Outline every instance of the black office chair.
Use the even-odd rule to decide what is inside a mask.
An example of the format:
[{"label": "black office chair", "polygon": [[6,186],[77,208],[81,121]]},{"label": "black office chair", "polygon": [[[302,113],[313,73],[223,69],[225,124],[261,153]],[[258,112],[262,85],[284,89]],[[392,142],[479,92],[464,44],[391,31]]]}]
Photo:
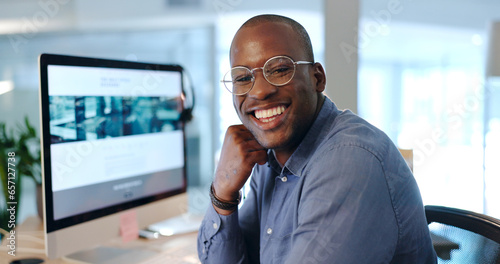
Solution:
[{"label": "black office chair", "polygon": [[500,263],[500,220],[478,213],[459,209],[440,206],[433,206],[427,205],[425,209],[428,224],[430,229],[434,247],[439,258],[439,263],[468,263],[466,264]]}]

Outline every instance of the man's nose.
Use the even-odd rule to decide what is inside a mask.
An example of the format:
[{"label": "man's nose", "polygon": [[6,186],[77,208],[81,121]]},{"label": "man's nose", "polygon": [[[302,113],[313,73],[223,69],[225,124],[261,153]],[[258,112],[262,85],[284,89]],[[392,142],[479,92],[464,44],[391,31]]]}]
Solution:
[{"label": "man's nose", "polygon": [[255,79],[253,87],[249,92],[248,95],[250,97],[258,100],[262,100],[266,99],[272,95],[277,92],[278,88],[277,86],[273,85],[266,80],[262,72],[263,71],[259,71],[254,73]]}]

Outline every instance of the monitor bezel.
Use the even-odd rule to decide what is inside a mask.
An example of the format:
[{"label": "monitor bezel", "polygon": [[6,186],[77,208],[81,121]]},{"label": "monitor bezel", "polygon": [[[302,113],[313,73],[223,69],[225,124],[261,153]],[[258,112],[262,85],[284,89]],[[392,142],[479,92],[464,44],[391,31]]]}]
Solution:
[{"label": "monitor bezel", "polygon": [[[186,138],[185,127],[183,124],[181,127],[183,137],[184,165],[182,169],[183,177],[183,182],[182,187],[169,191],[149,196],[135,200],[95,210],[56,220],[54,217],[53,198],[51,177],[50,140],[50,128],[49,124],[50,118],[49,110],[48,69],[48,65],[111,68],[178,72],[180,73],[182,87],[183,83],[183,68],[178,65],[152,63],[106,59],[54,54],[41,54],[39,58],[40,80],[40,98],[41,138],[42,164],[43,191],[44,197],[44,215],[46,232],[49,233],[75,225],[87,222],[130,209],[165,199],[180,194],[187,192],[186,155]],[[181,93],[185,93],[182,88]]]}]

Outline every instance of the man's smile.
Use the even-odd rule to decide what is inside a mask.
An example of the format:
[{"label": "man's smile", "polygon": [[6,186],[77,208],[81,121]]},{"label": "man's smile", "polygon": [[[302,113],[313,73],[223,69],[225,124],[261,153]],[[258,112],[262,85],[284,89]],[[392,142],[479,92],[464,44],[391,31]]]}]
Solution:
[{"label": "man's smile", "polygon": [[259,121],[264,122],[266,123],[274,120],[275,119],[285,111],[286,107],[282,105],[280,106],[275,107],[268,109],[256,110],[254,113],[254,115]]},{"label": "man's smile", "polygon": [[247,112],[247,117],[248,115],[250,121],[260,130],[264,131],[268,131],[273,130],[281,126],[284,121],[286,117],[286,113],[288,112],[289,108],[288,104],[281,103],[277,104],[263,106],[253,107]]}]

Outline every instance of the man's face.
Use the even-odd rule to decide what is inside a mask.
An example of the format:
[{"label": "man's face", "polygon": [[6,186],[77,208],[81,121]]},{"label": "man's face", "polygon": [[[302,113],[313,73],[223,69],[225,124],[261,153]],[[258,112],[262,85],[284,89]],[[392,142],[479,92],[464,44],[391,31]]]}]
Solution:
[{"label": "man's face", "polygon": [[[322,68],[317,65],[297,65],[295,75],[287,85],[277,87],[267,82],[264,77],[261,70],[254,71],[255,82],[251,91],[244,95],[233,97],[234,106],[243,124],[250,130],[257,140],[263,147],[277,151],[283,151],[291,154],[301,141],[312,124],[319,108],[319,94],[324,88],[324,81],[320,85],[317,78],[318,68],[324,76]],[[236,34],[231,47],[231,67],[242,66],[252,69],[262,67],[269,58],[280,55],[291,57],[294,61],[307,60],[305,53],[299,42],[296,34],[288,24],[266,22],[257,26],[243,28]]]}]

